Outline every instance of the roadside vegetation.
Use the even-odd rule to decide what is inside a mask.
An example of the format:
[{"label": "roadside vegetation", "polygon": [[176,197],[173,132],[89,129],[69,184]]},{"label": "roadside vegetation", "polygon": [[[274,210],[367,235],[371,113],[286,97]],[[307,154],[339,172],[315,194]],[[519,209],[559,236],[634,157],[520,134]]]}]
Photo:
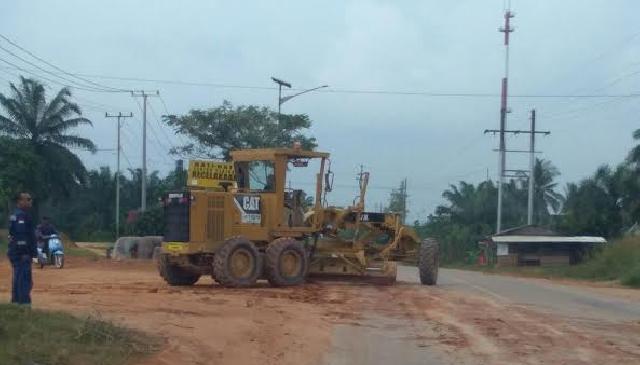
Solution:
[{"label": "roadside vegetation", "polygon": [[449,264],[448,267],[479,271],[498,274],[505,273],[520,276],[546,278],[550,279],[557,278],[566,278],[595,281],[615,281],[631,287],[640,288],[640,237],[629,237],[614,241],[604,248],[594,253],[592,257],[581,264],[575,265],[550,266],[542,267],[538,266],[508,267],[482,266],[470,263]]},{"label": "roadside vegetation", "polygon": [[161,340],[113,324],[94,317],[78,318],[65,313],[40,311],[8,304],[0,304],[0,364],[12,365],[33,364],[62,365],[72,364],[77,365],[123,365],[149,355],[158,350],[161,344]]}]

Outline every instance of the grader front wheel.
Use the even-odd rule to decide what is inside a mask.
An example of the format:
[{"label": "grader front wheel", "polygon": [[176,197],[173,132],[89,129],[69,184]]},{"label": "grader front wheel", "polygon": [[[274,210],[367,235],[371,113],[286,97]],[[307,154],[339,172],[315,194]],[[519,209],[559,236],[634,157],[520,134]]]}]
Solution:
[{"label": "grader front wheel", "polygon": [[265,258],[265,275],[272,286],[291,286],[300,284],[304,282],[308,269],[308,258],[303,244],[291,238],[280,238],[273,241],[267,248]]},{"label": "grader front wheel", "polygon": [[418,264],[420,280],[423,285],[435,285],[437,281],[439,261],[439,247],[438,243],[432,240],[424,240],[421,244],[418,260]]}]

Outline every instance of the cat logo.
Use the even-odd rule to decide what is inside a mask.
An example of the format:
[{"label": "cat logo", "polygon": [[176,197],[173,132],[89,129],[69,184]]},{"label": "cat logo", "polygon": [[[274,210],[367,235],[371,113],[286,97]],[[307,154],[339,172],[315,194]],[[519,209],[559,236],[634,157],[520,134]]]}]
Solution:
[{"label": "cat logo", "polygon": [[259,195],[239,194],[235,196],[235,204],[241,214],[241,223],[254,224],[261,224],[261,198]]}]

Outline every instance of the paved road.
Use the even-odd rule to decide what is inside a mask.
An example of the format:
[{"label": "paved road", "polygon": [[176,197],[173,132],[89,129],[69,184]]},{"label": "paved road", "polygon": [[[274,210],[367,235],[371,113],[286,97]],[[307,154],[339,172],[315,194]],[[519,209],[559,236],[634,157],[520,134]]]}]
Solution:
[{"label": "paved road", "polygon": [[[554,283],[544,280],[491,275],[468,271],[445,269],[441,269],[437,291],[446,298],[449,295],[485,298],[505,308],[505,318],[509,318],[509,313],[513,308],[524,307],[540,313],[551,313],[558,318],[576,318],[576,321],[582,320],[596,322],[627,323],[640,321],[640,301],[609,296],[606,291]],[[428,321],[420,321],[413,318],[409,319],[387,318],[376,313],[368,313],[360,326],[337,325],[333,333],[331,354],[326,358],[326,364],[337,365],[347,364],[360,365],[396,364],[401,365],[426,364],[437,365],[460,364],[483,364],[492,362],[467,356],[456,356],[456,352],[446,351],[432,344],[426,346],[413,340],[404,332],[417,326],[429,327]],[[398,277],[400,282],[418,284],[416,268],[400,267]],[[429,291],[433,288],[417,285],[413,288],[417,291]]]},{"label": "paved road", "polygon": [[[507,304],[518,304],[530,306],[538,310],[548,312],[550,311],[570,317],[574,317],[621,321],[640,320],[640,303],[629,300],[608,295],[605,290],[597,291],[584,287],[580,287],[555,283],[547,280],[523,278],[497,275],[489,275],[472,271],[441,269],[438,285],[445,290],[460,291],[489,296],[498,301]],[[414,268],[403,267],[399,274],[399,280],[409,282],[418,282]]]}]

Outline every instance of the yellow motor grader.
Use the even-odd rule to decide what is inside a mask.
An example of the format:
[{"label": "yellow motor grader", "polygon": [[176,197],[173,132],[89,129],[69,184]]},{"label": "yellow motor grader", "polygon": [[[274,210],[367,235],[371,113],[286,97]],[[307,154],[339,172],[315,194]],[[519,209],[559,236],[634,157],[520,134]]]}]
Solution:
[{"label": "yellow motor grader", "polygon": [[[377,277],[389,283],[395,280],[398,261],[411,261],[418,264],[422,284],[433,285],[437,282],[438,262],[438,244],[432,240],[421,241],[412,228],[401,225],[399,214],[368,212],[364,210],[364,200],[369,176],[367,172],[360,175],[360,195],[352,206],[345,208],[327,207],[326,196],[332,189],[332,175],[328,153],[303,150],[298,145],[293,148],[275,148],[231,151],[231,162],[203,161],[190,161],[186,189],[170,193],[163,198],[166,220],[166,231],[158,259],[159,273],[169,285],[192,285],[203,275],[210,275],[220,284],[227,287],[249,287],[264,277],[272,286],[290,286],[302,283],[308,275]],[[314,160],[319,170],[315,175],[315,199],[305,198],[304,190],[287,187],[291,182],[287,175],[297,170],[308,168]]]}]

